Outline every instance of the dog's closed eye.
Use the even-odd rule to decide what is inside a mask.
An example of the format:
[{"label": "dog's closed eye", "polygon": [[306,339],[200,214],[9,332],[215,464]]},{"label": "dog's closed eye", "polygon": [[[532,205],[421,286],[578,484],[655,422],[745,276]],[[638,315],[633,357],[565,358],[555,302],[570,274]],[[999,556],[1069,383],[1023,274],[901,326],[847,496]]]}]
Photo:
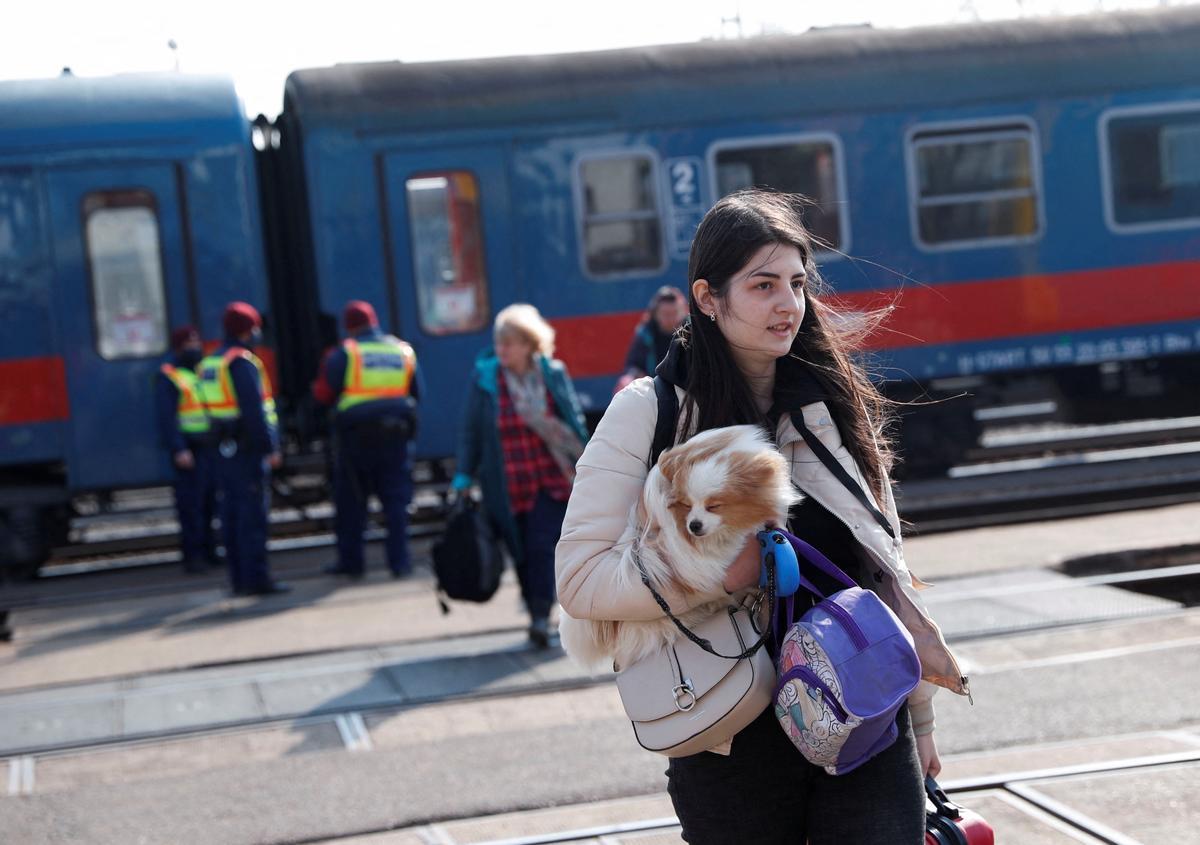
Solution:
[{"label": "dog's closed eye", "polygon": [[720,510],[724,505],[720,502],[710,502],[705,505],[706,510],[710,512],[715,512]]}]

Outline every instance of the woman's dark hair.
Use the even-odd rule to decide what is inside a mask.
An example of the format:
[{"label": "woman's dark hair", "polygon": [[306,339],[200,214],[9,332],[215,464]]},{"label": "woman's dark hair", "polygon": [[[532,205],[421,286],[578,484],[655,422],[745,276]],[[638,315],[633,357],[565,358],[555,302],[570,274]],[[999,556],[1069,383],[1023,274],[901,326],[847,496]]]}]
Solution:
[{"label": "woman's dark hair", "polygon": [[[728,283],[762,247],[772,244],[796,246],[805,264],[807,279],[804,289],[805,313],[789,355],[778,362],[776,380],[786,380],[790,367],[807,365],[832,400],[830,404],[846,445],[866,475],[873,490],[880,492],[893,460],[886,430],[888,403],[850,354],[882,319],[886,311],[847,319],[819,297],[826,289],[812,258],[814,239],[803,226],[802,211],[807,201],[798,195],[755,189],[733,193],[721,199],[702,219],[691,247],[688,271],[689,284],[705,279],[721,313],[728,313]],[[680,331],[689,356],[685,389],[689,397],[684,410],[684,431],[701,431],[716,427],[764,421],[746,379],[737,366],[728,343],[717,324],[701,311],[693,295],[689,295],[690,325]]]}]

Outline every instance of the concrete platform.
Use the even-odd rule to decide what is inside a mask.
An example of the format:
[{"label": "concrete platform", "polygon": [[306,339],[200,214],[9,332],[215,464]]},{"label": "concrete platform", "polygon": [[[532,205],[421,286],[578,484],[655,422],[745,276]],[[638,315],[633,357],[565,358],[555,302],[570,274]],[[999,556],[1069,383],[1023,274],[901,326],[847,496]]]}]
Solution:
[{"label": "concrete platform", "polygon": [[[232,600],[214,588],[99,604],[23,610],[16,613],[17,639],[0,647],[0,747],[8,749],[9,796],[0,795],[0,831],[21,843],[161,841],[294,842],[391,829],[364,842],[480,843],[517,835],[610,825],[598,842],[678,842],[673,829],[611,830],[623,820],[664,819],[663,760],[635,747],[615,690],[608,684],[556,691],[552,687],[589,680],[559,654],[529,651],[515,583],[510,578],[492,603],[439,614],[428,577],[395,583],[376,576],[361,585],[317,578],[301,581],[289,597]],[[1077,554],[1200,542],[1200,505],[911,539],[906,547],[913,569],[939,585],[925,594],[973,678],[976,706],[948,694],[938,695],[938,734],[947,780],[978,785],[1032,768],[1102,766],[1134,756],[1177,756],[1200,749],[1195,703],[1200,691],[1200,611],[1107,587],[1078,587],[1051,567]],[[1037,802],[1057,801],[1107,825],[1124,821],[1087,795],[1120,777],[1167,804],[1200,789],[1195,768],[1183,765],[1102,778],[1096,773],[1027,781],[1037,795],[988,788],[963,801],[994,818],[1003,843],[1085,842]],[[57,753],[20,754],[50,745],[108,741],[195,728],[204,733]],[[994,632],[1066,619],[1085,625],[997,637]],[[1167,831],[1163,841],[1182,841],[1196,829],[1193,814],[1177,814],[1193,827]]]},{"label": "concrete platform", "polygon": [[[434,702],[470,695],[513,693],[588,682],[593,679],[557,650],[538,652],[530,648],[514,614],[498,618],[499,607],[469,608],[473,623],[507,621],[510,629],[256,660],[93,681],[0,692],[0,754],[21,754],[61,747],[109,742],[249,723]],[[1186,613],[1161,622],[1156,618],[1181,610],[1178,603],[1103,586],[1076,586],[1071,578],[1048,570],[1036,569],[954,579],[952,590],[930,591],[929,606],[950,639],[1045,625],[1064,620],[1076,622],[1150,616],[1139,625],[1104,629],[1100,634],[1081,634],[1079,627],[1060,635],[1073,642],[1086,635],[1089,649],[1127,649],[1130,631],[1139,631],[1156,652],[1190,642],[1200,643],[1200,616]],[[337,625],[348,615],[391,614],[392,604],[414,604],[424,599],[410,584],[389,596],[388,585],[372,585],[375,595],[360,586],[325,598],[315,607],[302,602],[271,616],[231,620],[234,628],[266,629],[282,639],[291,625],[323,618]],[[153,629],[131,631],[132,641],[85,643],[83,651],[110,656],[109,667],[122,667],[143,639],[151,649],[163,632]],[[229,642],[228,633],[206,622],[187,635],[211,646],[207,656],[237,654],[242,641]],[[989,660],[1020,661],[1014,639],[1005,639],[1008,658],[960,646],[964,662],[977,666],[986,676]],[[1060,637],[1056,634],[1023,651],[1035,662],[1048,660]],[[29,661],[18,658],[18,667],[28,672],[36,665],[62,672],[51,649]],[[150,664],[164,652],[141,650]],[[987,689],[988,679],[977,674],[976,689]],[[1079,662],[1078,648],[1067,649],[1068,660]],[[251,644],[261,651],[270,641]],[[430,625],[450,619],[434,617]],[[407,630],[421,632],[420,623]]]},{"label": "concrete platform", "polygon": [[925,580],[936,584],[943,579],[1031,568],[1051,568],[1070,558],[1132,550],[1181,546],[1200,542],[1200,503],[1064,519],[981,528],[923,536],[918,533],[905,539],[905,555],[910,569]]},{"label": "concrete platform", "polygon": [[580,669],[559,650],[539,651],[529,646],[523,630],[377,648],[345,650],[301,657],[259,661],[227,667],[184,670],[144,677],[0,694],[0,755],[17,755],[67,746],[104,743],[273,720],[290,719],[435,702],[464,696],[540,690],[554,685],[588,683],[593,676]]},{"label": "concrete platform", "polygon": [[[670,817],[658,804],[622,815],[626,798],[662,797],[664,759],[635,748],[615,691],[608,685],[580,690],[456,702],[375,713],[365,719],[371,745],[354,750],[337,741],[329,723],[306,723],[154,744],[51,756],[37,761],[33,794],[0,799],[0,820],[14,840],[30,845],[62,841],[121,842],[140,836],[152,841],[289,842],[344,836],[355,831],[400,829],[426,843],[487,842],[511,836]],[[1170,731],[1112,737],[1113,719],[1095,726],[1105,737],[961,754],[953,750],[971,744],[971,736],[953,724],[941,729],[947,784],[973,777],[1002,778],[1031,763],[1108,766],[1132,753],[1200,750],[1200,724],[1179,725]],[[997,829],[1014,834],[997,841],[1026,843],[1088,841],[1067,838],[1023,804],[1008,823],[997,813]],[[995,813],[972,792],[958,797],[981,812]],[[633,841],[634,835],[610,831],[602,842]],[[364,841],[410,842],[397,832]],[[1023,692],[1016,688],[999,705],[1010,709]],[[548,808],[554,812],[506,813],[511,807]]]}]

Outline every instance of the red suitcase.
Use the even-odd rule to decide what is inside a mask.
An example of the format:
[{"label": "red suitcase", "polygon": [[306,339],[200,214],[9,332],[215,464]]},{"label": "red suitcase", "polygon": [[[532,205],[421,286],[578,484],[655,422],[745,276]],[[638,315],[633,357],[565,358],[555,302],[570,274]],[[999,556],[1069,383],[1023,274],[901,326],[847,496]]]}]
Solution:
[{"label": "red suitcase", "polygon": [[970,810],[961,808],[949,801],[945,793],[931,776],[927,776],[925,785],[928,799],[926,819],[926,845],[994,845],[994,830],[981,816]]}]

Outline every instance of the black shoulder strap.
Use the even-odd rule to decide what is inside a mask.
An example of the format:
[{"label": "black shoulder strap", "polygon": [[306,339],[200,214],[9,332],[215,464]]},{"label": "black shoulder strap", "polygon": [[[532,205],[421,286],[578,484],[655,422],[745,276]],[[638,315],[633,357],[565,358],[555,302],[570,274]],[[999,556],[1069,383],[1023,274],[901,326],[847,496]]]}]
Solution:
[{"label": "black shoulder strap", "polygon": [[843,466],[814,433],[805,426],[802,412],[791,413],[792,422],[806,443],[822,463],[858,500],[872,515],[876,521],[891,538],[895,539],[894,530],[886,517],[880,511],[860,485],[854,480]]},{"label": "black shoulder strap", "polygon": [[675,389],[660,376],[656,375],[653,380],[658,404],[658,411],[648,467],[653,467],[657,462],[662,452],[674,445],[676,431],[678,408],[678,399]]}]

